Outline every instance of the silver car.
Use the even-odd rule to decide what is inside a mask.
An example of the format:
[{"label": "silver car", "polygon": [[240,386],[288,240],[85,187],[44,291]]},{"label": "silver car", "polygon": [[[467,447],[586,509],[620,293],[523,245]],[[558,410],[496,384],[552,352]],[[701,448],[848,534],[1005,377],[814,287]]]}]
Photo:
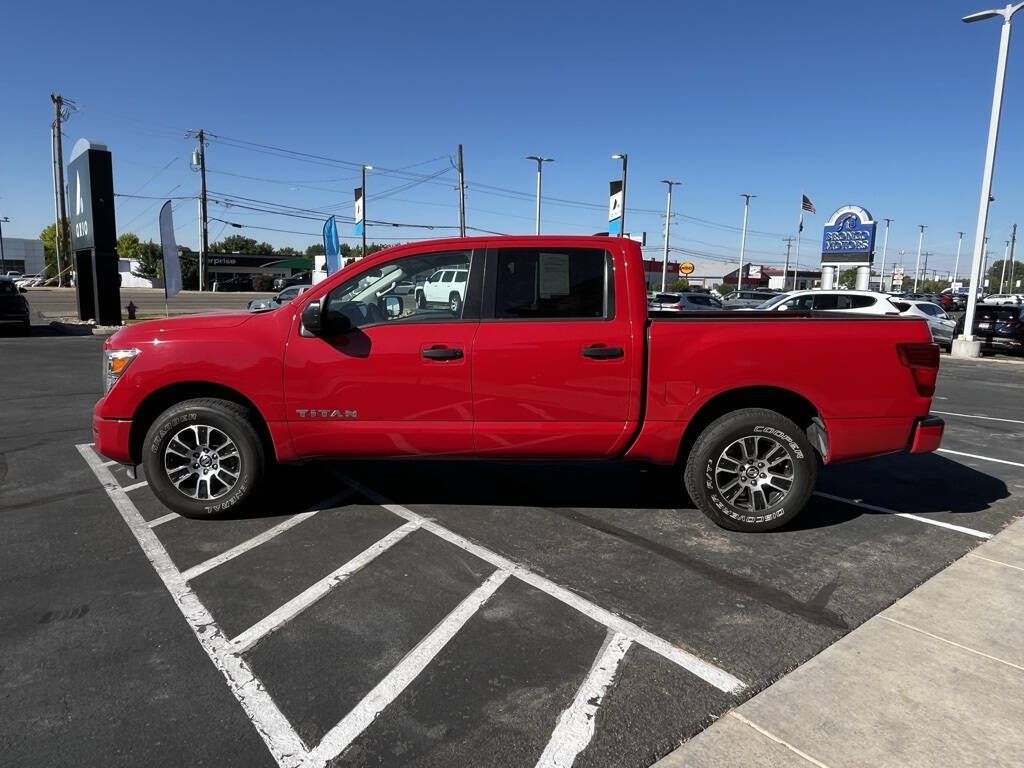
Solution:
[{"label": "silver car", "polygon": [[748,307],[752,308],[777,296],[779,292],[764,290],[743,290],[741,291],[734,291],[723,297],[723,305],[725,309],[734,309]]},{"label": "silver car", "polygon": [[721,302],[709,294],[684,292],[682,293],[656,293],[648,300],[648,308],[652,311],[714,311],[723,309]]},{"label": "silver car", "polygon": [[296,285],[287,287],[274,296],[257,298],[250,301],[248,305],[248,310],[252,312],[269,310],[277,308],[292,301],[300,295],[311,288],[311,285]]},{"label": "silver car", "polygon": [[932,302],[917,300],[891,299],[891,303],[899,310],[901,315],[908,316],[921,317],[927,321],[933,341],[939,345],[947,348],[951,347],[956,327],[956,321],[949,317],[942,307]]}]

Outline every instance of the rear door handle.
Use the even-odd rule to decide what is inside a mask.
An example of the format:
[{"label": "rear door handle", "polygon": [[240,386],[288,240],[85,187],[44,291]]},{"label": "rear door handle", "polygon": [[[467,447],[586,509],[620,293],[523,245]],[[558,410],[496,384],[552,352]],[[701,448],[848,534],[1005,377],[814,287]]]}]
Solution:
[{"label": "rear door handle", "polygon": [[431,348],[425,348],[421,350],[422,357],[426,359],[437,360],[442,360],[461,359],[463,356],[463,350],[460,348],[446,347],[435,347]]},{"label": "rear door handle", "polygon": [[605,359],[620,358],[624,356],[624,351],[622,347],[611,347],[600,345],[593,345],[582,349],[582,356],[595,359]]}]

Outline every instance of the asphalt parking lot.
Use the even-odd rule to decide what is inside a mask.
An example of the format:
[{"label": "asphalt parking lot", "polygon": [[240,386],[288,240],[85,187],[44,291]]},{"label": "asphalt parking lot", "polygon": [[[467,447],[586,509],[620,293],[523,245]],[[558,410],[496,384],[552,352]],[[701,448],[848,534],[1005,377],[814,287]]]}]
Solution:
[{"label": "asphalt parking lot", "polygon": [[6,393],[0,405],[0,710],[0,753],[10,765],[125,765],[648,766],[735,706],[799,665],[998,531],[1022,512],[1024,407],[1019,396],[1024,365],[944,359],[933,409],[948,420],[941,453],[898,455],[824,469],[812,506],[787,529],[759,536],[722,531],[688,507],[670,472],[631,466],[544,465],[419,462],[318,463],[280,470],[260,510],[242,519],[196,522],[168,514],[146,487],[91,451],[89,419],[99,391],[99,338],[0,338]]}]

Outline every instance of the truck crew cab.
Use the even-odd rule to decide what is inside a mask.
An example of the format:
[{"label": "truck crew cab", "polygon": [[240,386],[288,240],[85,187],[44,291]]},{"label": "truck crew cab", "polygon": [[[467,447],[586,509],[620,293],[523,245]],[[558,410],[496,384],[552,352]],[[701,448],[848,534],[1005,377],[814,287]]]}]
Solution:
[{"label": "truck crew cab", "polygon": [[[97,451],[121,463],[143,466],[154,493],[168,508],[190,517],[211,516],[246,505],[257,496],[269,463],[324,458],[421,456],[467,459],[632,460],[678,467],[679,487],[715,523],[734,530],[761,531],[784,525],[803,509],[814,487],[819,460],[828,463],[900,451],[925,452],[938,447],[944,423],[928,415],[940,358],[922,319],[805,313],[648,313],[641,248],[628,238],[526,236],[447,239],[398,246],[357,261],[281,308],[259,313],[218,313],[157,320],[126,327],[108,339],[104,348],[105,394],[95,407],[93,425]],[[402,289],[441,279],[465,275],[463,287],[422,300]]]}]

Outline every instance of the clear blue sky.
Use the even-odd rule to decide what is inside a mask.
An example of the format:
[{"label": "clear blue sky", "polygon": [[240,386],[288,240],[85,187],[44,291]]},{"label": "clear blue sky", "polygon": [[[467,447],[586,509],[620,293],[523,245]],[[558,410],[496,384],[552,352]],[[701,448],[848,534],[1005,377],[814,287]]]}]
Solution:
[{"label": "clear blue sky", "polygon": [[[827,214],[850,202],[893,220],[889,260],[902,247],[912,267],[919,224],[926,224],[925,249],[936,253],[929,266],[951,267],[958,229],[966,231],[964,254],[973,238],[1000,23],[961,24],[960,17],[987,5],[947,0],[839,2],[519,2],[497,4],[472,2],[160,4],[129,2],[7,4],[0,53],[0,215],[8,215],[7,236],[34,236],[53,219],[49,156],[50,90],[60,91],[82,107],[65,126],[65,156],[80,136],[105,141],[113,151],[117,193],[196,196],[200,180],[187,166],[194,142],[182,138],[186,129],[202,127],[213,134],[419,174],[441,171],[461,141],[466,149],[468,224],[502,232],[532,232],[534,168],[523,156],[542,153],[557,159],[545,168],[544,194],[595,206],[544,205],[544,230],[586,234],[606,228],[607,182],[620,172],[610,154],[626,150],[630,157],[627,209],[628,230],[647,229],[651,246],[661,243],[664,177],[683,180],[674,197],[673,246],[732,258],[738,252],[743,192],[755,193],[750,224],[752,258],[767,264],[782,261],[782,235],[795,233],[801,189],[816,203],[819,214],[806,220],[804,260],[813,255]],[[215,192],[350,215],[355,171],[345,166],[302,162],[214,141],[208,149],[209,187]],[[1000,259],[1010,223],[1024,218],[1024,28],[1011,52],[989,235]],[[368,218],[456,225],[455,172],[375,200],[372,195],[404,183],[404,177],[370,173]],[[212,206],[210,216],[249,225],[318,233],[318,222]],[[157,201],[120,199],[117,228],[156,238]],[[179,243],[197,245],[195,201],[184,200],[175,211]],[[320,237],[226,228],[283,246],[305,247]],[[373,228],[369,237],[424,238],[428,231]],[[521,198],[482,185],[522,191]],[[211,239],[225,227],[213,221]],[[54,26],[60,47],[49,46]]]}]

